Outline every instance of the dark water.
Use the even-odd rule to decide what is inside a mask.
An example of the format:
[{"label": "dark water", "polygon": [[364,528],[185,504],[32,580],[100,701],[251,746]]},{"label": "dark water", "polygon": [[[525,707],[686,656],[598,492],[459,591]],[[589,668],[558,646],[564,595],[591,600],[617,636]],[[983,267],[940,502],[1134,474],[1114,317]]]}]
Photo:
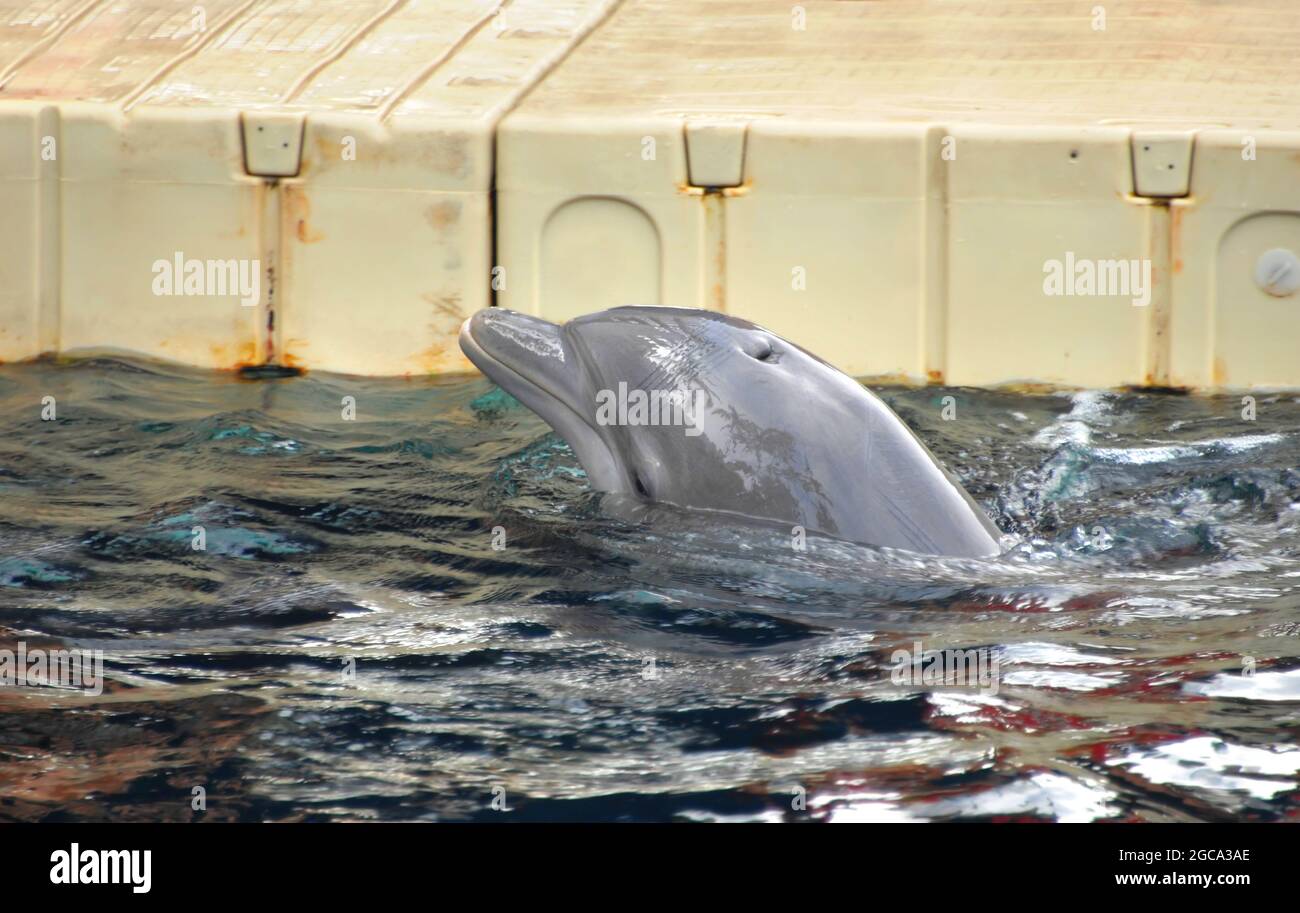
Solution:
[{"label": "dark water", "polygon": [[[537,418],[481,380],[368,381],[319,375],[258,381],[107,360],[0,368],[0,649],[67,647],[104,651],[106,680],[101,696],[30,685],[0,689],[0,819],[205,819],[1275,820],[1300,818],[1300,401],[1293,395],[1257,395],[1257,420],[1242,420],[1240,399],[1089,393],[1033,395],[933,389],[881,391],[1012,537],[1007,555],[992,561],[935,560],[813,538],[800,553],[785,533],[662,509],[637,526],[604,514],[571,453]],[[996,687],[892,681],[896,650],[970,649],[997,665]],[[956,420],[942,420],[942,396],[956,396]],[[43,396],[55,397],[56,421],[41,421]],[[342,420],[342,397],[356,397],[356,421]],[[194,787],[205,789],[207,811],[192,809]],[[194,527],[204,528],[206,550],[193,550]]]}]

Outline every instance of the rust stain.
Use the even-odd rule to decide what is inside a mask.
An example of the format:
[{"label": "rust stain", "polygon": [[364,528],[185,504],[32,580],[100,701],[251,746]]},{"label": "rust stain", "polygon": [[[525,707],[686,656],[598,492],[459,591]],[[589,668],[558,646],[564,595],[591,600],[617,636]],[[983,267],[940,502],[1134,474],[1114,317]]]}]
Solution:
[{"label": "rust stain", "polygon": [[1048,382],[1022,381],[1016,381],[1002,384],[986,385],[984,389],[1000,390],[1012,393],[1020,393],[1028,395],[1047,395],[1065,391],[1071,391],[1083,389],[1077,386]]},{"label": "rust stain", "polygon": [[286,367],[293,368],[304,372],[307,367],[300,356],[290,349],[300,350],[306,347],[306,341],[300,338],[282,340],[282,350],[280,356],[279,363]]},{"label": "rust stain", "polygon": [[678,193],[690,196],[719,195],[725,197],[739,197],[747,195],[752,189],[755,181],[751,178],[745,180],[741,185],[733,187],[722,187],[714,188],[690,184],[686,182],[676,182],[675,186]]},{"label": "rust stain", "polygon": [[213,362],[223,370],[237,370],[257,364],[256,342],[251,340],[238,343],[233,346],[220,343],[209,343],[209,349]]},{"label": "rust stain", "polygon": [[420,373],[427,374],[434,374],[441,373],[441,367],[445,359],[447,351],[445,344],[435,342],[424,349],[416,353],[414,357],[420,368]]},{"label": "rust stain", "polygon": [[[422,293],[421,299],[432,305],[437,312],[450,318],[454,321],[457,332],[460,325],[466,319],[459,294],[453,292],[442,295],[438,295],[434,293]],[[435,333],[441,333],[446,332],[443,327],[433,326]]]},{"label": "rust stain", "polygon": [[435,309],[435,318],[427,325],[431,341],[429,345],[410,357],[419,366],[416,372],[407,371],[405,376],[409,377],[414,373],[425,375],[441,375],[453,372],[473,370],[457,344],[458,331],[465,318],[463,305],[460,295],[454,292],[443,294],[430,292],[421,294],[421,298]]},{"label": "rust stain", "polygon": [[296,234],[299,241],[303,243],[314,243],[324,239],[324,235],[310,229],[305,219],[299,218],[296,223]]},{"label": "rust stain", "polygon": [[444,201],[430,206],[425,212],[426,219],[433,228],[440,232],[444,232],[459,221],[461,212],[461,203],[453,201]]},{"label": "rust stain", "polygon": [[476,374],[477,370],[462,353],[456,341],[456,334],[434,328],[434,339],[427,347],[410,355],[410,360],[418,366],[416,370],[404,372],[404,376],[409,377],[414,375],[427,376],[431,375]]},{"label": "rust stain", "polygon": [[751,192],[755,183],[752,178],[747,178],[740,186],[734,187],[725,187],[721,189],[722,195],[726,197],[737,197],[744,196]]},{"label": "rust stain", "polygon": [[1212,382],[1215,386],[1225,386],[1228,382],[1228,375],[1226,363],[1221,356],[1216,356],[1213,363]]},{"label": "rust stain", "polygon": [[325,235],[312,228],[310,224],[311,208],[309,200],[299,185],[285,184],[281,186],[286,217],[294,223],[296,236],[300,242],[307,244],[314,243],[325,239]]},{"label": "rust stain", "polygon": [[861,383],[869,385],[914,387],[919,385],[918,379],[904,372],[897,372],[868,375],[854,378]]},{"label": "rust stain", "polygon": [[711,273],[715,279],[706,289],[706,299],[716,311],[726,313],[726,291],[727,239],[725,229],[724,199],[716,190],[705,189],[701,197],[708,243],[713,244]]},{"label": "rust stain", "polygon": [[940,385],[944,384],[944,375],[943,370],[931,369],[927,371],[927,382],[931,384]]},{"label": "rust stain", "polygon": [[265,296],[266,308],[265,360],[269,363],[274,363],[276,356],[276,339],[275,328],[277,300],[275,294],[277,278],[275,264],[267,264],[266,271],[267,292]]},{"label": "rust stain", "polygon": [[1151,375],[1147,375],[1147,381],[1142,385],[1121,385],[1118,389],[1125,392],[1138,392],[1150,394],[1177,396],[1185,396],[1191,392],[1188,388],[1174,384],[1168,384],[1152,380]]}]

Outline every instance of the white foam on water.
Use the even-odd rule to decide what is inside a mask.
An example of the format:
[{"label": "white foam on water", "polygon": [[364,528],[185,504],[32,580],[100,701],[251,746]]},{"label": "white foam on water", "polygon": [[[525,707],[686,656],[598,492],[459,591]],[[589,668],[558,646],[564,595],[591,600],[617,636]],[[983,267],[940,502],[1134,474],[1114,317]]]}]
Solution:
[{"label": "white foam on water", "polygon": [[907,808],[928,818],[1034,815],[1054,818],[1061,823],[1080,823],[1117,816],[1118,810],[1113,803],[1118,796],[1110,790],[1095,787],[1055,772],[1038,772],[1026,779],[1016,781],[982,792],[911,805]]},{"label": "white foam on water", "polygon": [[1000,650],[1000,661],[1003,665],[1010,663],[1025,663],[1043,665],[1105,665],[1124,664],[1124,659],[1092,653],[1086,653],[1071,646],[1044,642],[1024,642],[1007,645]]},{"label": "white foam on water", "polygon": [[1094,457],[1107,463],[1126,465],[1146,465],[1170,462],[1182,459],[1198,459],[1204,456],[1216,454],[1238,455],[1266,446],[1282,442],[1287,438],[1281,434],[1271,433],[1248,435],[1231,438],[1213,439],[1192,444],[1171,444],[1152,447],[1126,448],[1097,448],[1091,452]]},{"label": "white foam on water", "polygon": [[1101,423],[1112,411],[1112,397],[1104,391],[1089,390],[1071,394],[1071,411],[1038,431],[1033,438],[1035,444],[1051,448],[1055,448],[1065,444],[1086,445],[1092,440],[1092,426]]},{"label": "white foam on water", "polygon": [[1183,689],[1188,693],[1212,697],[1268,701],[1300,701],[1300,668],[1280,672],[1260,671],[1251,676],[1222,673],[1207,681],[1188,683]]},{"label": "white foam on water", "polygon": [[1238,745],[1214,737],[1204,736],[1139,750],[1108,762],[1111,766],[1126,767],[1151,783],[1246,793],[1255,798],[1269,799],[1297,788],[1296,774],[1300,772],[1300,749],[1292,748],[1272,749]]}]

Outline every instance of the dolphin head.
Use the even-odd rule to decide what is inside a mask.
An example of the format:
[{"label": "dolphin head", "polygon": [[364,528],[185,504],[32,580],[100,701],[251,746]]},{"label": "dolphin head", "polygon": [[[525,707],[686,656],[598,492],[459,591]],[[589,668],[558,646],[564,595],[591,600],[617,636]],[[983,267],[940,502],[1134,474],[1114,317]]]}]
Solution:
[{"label": "dolphin head", "polygon": [[579,317],[563,325],[496,307],[475,313],[461,328],[461,349],[488,377],[542,417],[573,448],[595,489],[694,508],[728,511],[867,543],[943,555],[986,555],[998,552],[996,528],[894,413],[862,385],[809,352],[743,319],[705,310],[634,305]]}]

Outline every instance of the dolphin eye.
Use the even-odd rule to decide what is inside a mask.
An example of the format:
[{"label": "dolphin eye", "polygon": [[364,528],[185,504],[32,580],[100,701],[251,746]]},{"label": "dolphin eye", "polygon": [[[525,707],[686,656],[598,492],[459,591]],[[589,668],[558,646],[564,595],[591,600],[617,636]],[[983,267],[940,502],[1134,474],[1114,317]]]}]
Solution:
[{"label": "dolphin eye", "polygon": [[759,361],[768,361],[772,358],[774,351],[770,341],[763,339],[757,342],[754,349],[751,353],[752,357]]},{"label": "dolphin eye", "polygon": [[634,482],[636,493],[640,496],[648,498],[649,496],[647,489],[641,479],[639,474],[634,474]]}]

